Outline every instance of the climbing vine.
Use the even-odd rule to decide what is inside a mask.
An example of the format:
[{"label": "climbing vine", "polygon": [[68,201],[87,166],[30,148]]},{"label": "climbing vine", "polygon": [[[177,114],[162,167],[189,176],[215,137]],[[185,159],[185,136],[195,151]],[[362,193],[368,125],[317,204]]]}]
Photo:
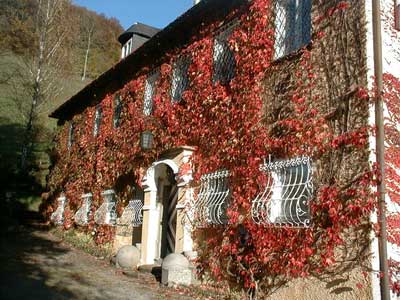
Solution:
[{"label": "climbing vine", "polygon": [[[109,94],[101,101],[102,119],[98,136],[93,135],[95,107],[88,107],[81,114],[73,116],[74,130],[74,144],[68,149],[68,128],[67,123],[58,133],[53,157],[55,162],[49,181],[50,196],[43,206],[50,213],[52,200],[63,191],[69,200],[69,209],[75,212],[81,203],[80,195],[89,192],[93,193],[94,209],[101,203],[101,191],[114,187],[119,178],[127,174],[139,184],[145,170],[166,150],[185,145],[196,147],[191,162],[194,173],[194,187],[198,184],[200,175],[221,169],[230,170],[232,199],[228,214],[230,220],[227,226],[196,230],[194,237],[204,237],[196,241],[199,246],[199,270],[231,285],[245,289],[253,296],[268,294],[291,278],[311,276],[332,276],[353,266],[363,266],[369,253],[370,215],[375,205],[375,198],[371,190],[377,179],[369,163],[368,91],[364,49],[352,45],[361,45],[365,34],[359,25],[363,17],[363,10],[357,1],[328,1],[314,9],[312,14],[313,30],[312,43],[280,60],[274,60],[274,8],[270,0],[254,0],[228,17],[239,21],[229,39],[229,44],[236,57],[236,74],[229,84],[213,83],[213,33],[225,22],[221,21],[203,26],[197,36],[184,48],[167,53],[160,65],[145,68],[118,92],[123,104],[120,126],[115,129],[112,122],[115,94]],[[251,201],[262,187],[260,165],[263,158],[270,155],[275,159],[307,155],[313,159],[315,194],[311,203],[312,224],[310,228],[279,228],[254,224],[249,214]],[[170,90],[173,64],[176,59],[185,55],[190,55],[189,85],[180,102],[172,102]],[[146,74],[158,67],[160,74],[157,82],[152,116],[143,115],[143,102]],[[99,243],[112,240],[113,228],[106,226],[96,226],[92,220],[86,230],[92,231]],[[140,149],[140,134],[147,129],[154,134],[154,148],[148,152]],[[126,188],[122,187],[119,194],[118,211],[127,203]]]}]

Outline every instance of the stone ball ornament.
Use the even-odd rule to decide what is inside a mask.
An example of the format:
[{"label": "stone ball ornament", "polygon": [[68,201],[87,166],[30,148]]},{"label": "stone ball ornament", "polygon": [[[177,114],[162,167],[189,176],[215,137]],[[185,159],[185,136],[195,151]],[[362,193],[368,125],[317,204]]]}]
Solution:
[{"label": "stone ball ornament", "polygon": [[132,245],[128,245],[121,247],[118,251],[116,257],[116,265],[121,268],[126,269],[136,269],[138,265],[140,262],[140,250],[136,247]]},{"label": "stone ball ornament", "polygon": [[169,270],[174,270],[185,269],[189,268],[189,260],[183,255],[179,253],[172,253],[167,256],[164,259],[162,263],[162,269]]}]

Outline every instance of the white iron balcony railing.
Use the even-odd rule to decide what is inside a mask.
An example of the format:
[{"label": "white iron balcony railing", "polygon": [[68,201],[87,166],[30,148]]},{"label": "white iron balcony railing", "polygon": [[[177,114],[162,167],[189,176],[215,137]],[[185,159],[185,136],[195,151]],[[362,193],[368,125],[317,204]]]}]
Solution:
[{"label": "white iron balcony railing", "polygon": [[116,222],[116,201],[115,194],[114,190],[106,190],[101,194],[103,197],[103,203],[98,209],[95,213],[94,218],[96,224],[101,225],[114,225]]},{"label": "white iron balcony railing", "polygon": [[93,197],[91,193],[87,193],[87,194],[82,195],[82,205],[78,211],[76,213],[74,219],[76,224],[80,226],[84,226],[88,224],[89,216],[90,211]]},{"label": "white iron balcony railing", "polygon": [[254,222],[258,224],[279,226],[296,227],[308,227],[311,223],[310,207],[309,202],[313,195],[312,171],[311,160],[309,157],[299,157],[294,159],[265,163],[260,166],[260,170],[266,173],[267,177],[266,186],[253,201],[251,211]]},{"label": "white iron balcony railing", "polygon": [[63,195],[62,194],[57,200],[58,205],[57,208],[52,214],[50,218],[51,222],[52,222],[57,225],[63,225],[64,219],[64,215],[65,207],[67,203],[67,198]]},{"label": "white iron balcony railing", "polygon": [[226,214],[226,210],[228,206],[228,201],[230,196],[229,177],[230,176],[229,171],[225,170],[207,174],[202,176],[201,179],[200,189],[197,196],[194,207],[194,223],[199,227],[205,227],[209,225],[222,225],[227,223],[228,219]]}]

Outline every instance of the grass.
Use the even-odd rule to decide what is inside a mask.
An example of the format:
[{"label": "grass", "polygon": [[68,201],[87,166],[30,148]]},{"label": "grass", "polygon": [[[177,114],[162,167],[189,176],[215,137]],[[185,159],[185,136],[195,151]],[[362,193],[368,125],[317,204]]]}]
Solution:
[{"label": "grass", "polygon": [[64,230],[62,228],[56,227],[51,230],[52,234],[60,238],[65,242],[70,245],[87,253],[94,256],[102,258],[111,258],[112,254],[112,243],[108,243],[101,245],[97,245],[90,234],[80,231],[76,229]]}]

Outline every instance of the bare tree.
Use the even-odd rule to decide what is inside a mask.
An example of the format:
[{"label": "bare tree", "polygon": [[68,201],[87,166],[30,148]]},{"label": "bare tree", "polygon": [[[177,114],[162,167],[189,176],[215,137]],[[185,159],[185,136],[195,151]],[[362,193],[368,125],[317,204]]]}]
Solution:
[{"label": "bare tree", "polygon": [[82,16],[82,23],[85,30],[86,35],[87,39],[87,45],[85,53],[84,65],[83,70],[82,76],[82,80],[83,82],[86,78],[87,68],[88,63],[89,53],[91,46],[92,39],[94,32],[95,24],[95,20],[91,17]]},{"label": "bare tree", "polygon": [[30,103],[26,118],[25,134],[23,142],[21,161],[21,169],[25,172],[27,165],[27,159],[32,151],[33,141],[32,135],[35,121],[41,109],[50,99],[54,99],[61,91],[60,81],[59,79],[63,72],[61,71],[65,60],[66,53],[63,48],[63,44],[66,38],[67,28],[64,15],[69,0],[36,0],[36,13],[34,21],[35,45],[31,54],[24,59],[25,71],[28,76],[20,76],[24,80],[29,80],[24,84],[28,89]]}]

